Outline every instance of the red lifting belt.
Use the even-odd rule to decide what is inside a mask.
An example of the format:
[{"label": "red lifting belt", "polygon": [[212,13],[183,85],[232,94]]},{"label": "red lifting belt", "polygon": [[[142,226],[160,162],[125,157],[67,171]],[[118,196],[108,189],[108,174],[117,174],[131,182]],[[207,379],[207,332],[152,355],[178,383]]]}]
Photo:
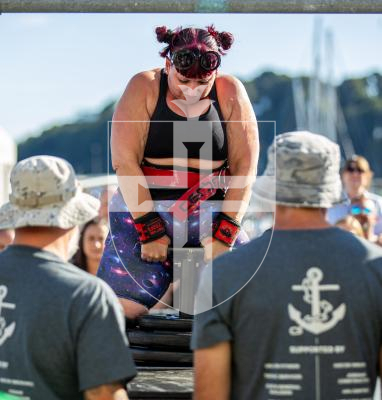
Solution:
[{"label": "red lifting belt", "polygon": [[207,200],[214,195],[219,188],[225,190],[227,189],[227,184],[223,178],[230,175],[228,168],[222,168],[214,171],[210,174],[199,173],[194,171],[165,169],[148,166],[142,166],[142,170],[149,185],[153,185],[180,188],[188,188],[184,194],[173,204],[169,210],[179,221],[186,221],[188,217],[202,202]]}]

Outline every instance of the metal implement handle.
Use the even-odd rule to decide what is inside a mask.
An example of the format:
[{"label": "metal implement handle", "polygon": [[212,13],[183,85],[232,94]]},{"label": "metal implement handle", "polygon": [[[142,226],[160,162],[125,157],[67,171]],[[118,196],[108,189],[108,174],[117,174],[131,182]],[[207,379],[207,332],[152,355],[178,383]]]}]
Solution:
[{"label": "metal implement handle", "polygon": [[67,0],[0,0],[0,13],[72,13],[382,13],[382,0],[312,0],[308,1],[304,0],[184,0],[180,1],[175,0]]}]

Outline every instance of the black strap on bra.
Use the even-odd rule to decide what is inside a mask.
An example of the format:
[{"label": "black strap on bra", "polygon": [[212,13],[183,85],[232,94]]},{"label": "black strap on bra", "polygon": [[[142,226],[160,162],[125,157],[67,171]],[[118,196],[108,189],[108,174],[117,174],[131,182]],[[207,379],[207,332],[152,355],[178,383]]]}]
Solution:
[{"label": "black strap on bra", "polygon": [[165,109],[167,106],[166,100],[168,84],[167,79],[167,75],[164,69],[161,70],[160,84],[160,88],[159,93],[157,109],[159,105],[161,110]]},{"label": "black strap on bra", "polygon": [[[210,92],[210,96],[211,100],[214,100],[217,104],[217,105],[219,104],[218,101],[217,93],[216,88],[216,81],[215,81]],[[219,106],[219,110],[220,112],[220,108]]]}]

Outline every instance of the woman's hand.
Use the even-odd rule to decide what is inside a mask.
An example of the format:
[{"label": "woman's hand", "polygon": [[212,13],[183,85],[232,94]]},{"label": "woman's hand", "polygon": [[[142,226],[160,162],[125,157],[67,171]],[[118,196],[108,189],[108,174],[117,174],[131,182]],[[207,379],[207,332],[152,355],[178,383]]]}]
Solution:
[{"label": "woman's hand", "polygon": [[154,241],[147,243],[141,245],[141,256],[142,260],[149,262],[162,262],[167,259],[168,247],[171,241],[169,237],[166,235]]},{"label": "woman's hand", "polygon": [[216,240],[210,237],[207,237],[201,241],[202,245],[204,249],[204,261],[208,262],[214,259],[220,255],[224,253],[232,250],[233,249],[229,247],[218,240]]}]

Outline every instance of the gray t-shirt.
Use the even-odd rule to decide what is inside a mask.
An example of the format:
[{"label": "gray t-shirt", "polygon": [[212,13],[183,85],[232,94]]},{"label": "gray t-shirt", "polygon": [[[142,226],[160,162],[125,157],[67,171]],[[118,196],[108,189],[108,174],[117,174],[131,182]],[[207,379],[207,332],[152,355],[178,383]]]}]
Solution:
[{"label": "gray t-shirt", "polygon": [[33,247],[16,245],[8,247],[0,256],[0,390],[20,396],[24,399],[47,400],[72,400],[83,399],[83,391],[100,385],[133,378],[136,372],[125,334],[125,322],[122,310],[113,292],[104,282],[65,262],[53,254]]},{"label": "gray t-shirt", "polygon": [[[231,399],[249,400],[268,399],[302,399],[371,399],[376,381],[379,353],[382,341],[382,249],[337,228],[318,230],[274,231],[268,231],[261,237],[227,255],[217,259],[213,264],[213,304],[219,304],[240,289],[233,298],[210,310],[196,316],[192,341],[193,349],[205,348],[223,341],[231,341],[233,350]],[[203,280],[198,295],[208,297],[208,285]],[[239,289],[257,272],[244,288]],[[256,271],[264,258],[261,268]]]}]

